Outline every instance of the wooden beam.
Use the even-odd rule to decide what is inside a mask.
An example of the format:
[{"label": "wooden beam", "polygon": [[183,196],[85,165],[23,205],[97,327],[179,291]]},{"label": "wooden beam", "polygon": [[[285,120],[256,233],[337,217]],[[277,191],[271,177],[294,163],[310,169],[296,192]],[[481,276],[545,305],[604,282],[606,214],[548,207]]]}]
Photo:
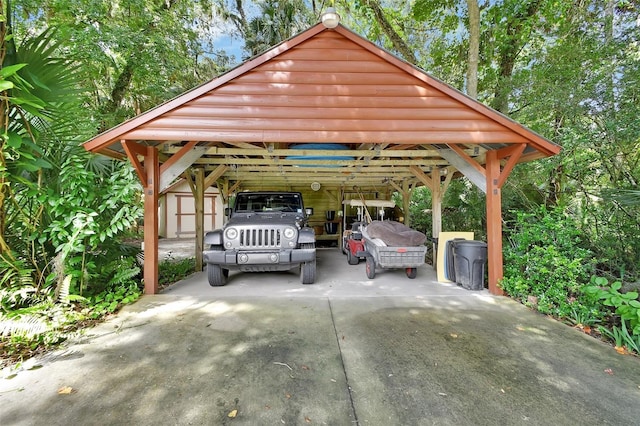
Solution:
[{"label": "wooden beam", "polygon": [[142,156],[146,156],[146,148],[132,141],[126,140],[122,140],[121,143],[126,154],[135,170],[138,177],[143,186],[145,185],[146,181],[146,177],[143,165],[141,163],[138,159],[138,155]]},{"label": "wooden beam", "polygon": [[412,165],[425,166],[447,166],[449,163],[441,158],[433,159],[406,159],[366,160],[311,159],[307,160],[303,159],[270,158],[222,157],[216,157],[210,158],[199,158],[195,163],[199,165],[216,165],[220,164],[229,165],[263,165],[267,164],[272,165],[295,166],[322,168],[334,168],[338,166],[364,167],[369,166],[408,166]]},{"label": "wooden beam", "polygon": [[451,150],[443,149],[440,150],[442,157],[449,161],[449,163],[462,173],[466,177],[480,189],[485,193],[487,192],[485,172],[484,168],[455,145],[450,145]]},{"label": "wooden beam", "polygon": [[242,183],[242,181],[236,181],[232,186],[228,188],[226,192],[228,198],[236,189],[238,189]]},{"label": "wooden beam", "polygon": [[405,222],[403,223],[410,228],[411,225],[410,210],[410,206],[411,190],[409,186],[409,183],[406,179],[403,183],[403,187],[400,191],[403,197],[403,208]]},{"label": "wooden beam", "polygon": [[196,233],[195,242],[195,269],[197,273],[203,270],[204,219],[204,196],[206,188],[204,174],[204,169],[200,168],[194,169],[195,175],[195,190],[193,194],[194,196],[195,210],[195,228]]},{"label": "wooden beam", "polygon": [[333,201],[334,204],[340,204],[339,195],[340,194],[333,194],[332,192],[325,189],[323,189],[323,193],[329,198]]},{"label": "wooden beam", "polygon": [[526,148],[526,144],[513,144],[506,147],[497,150],[497,155],[500,160],[511,156],[516,152],[520,152],[524,151],[524,148]]},{"label": "wooden beam", "polygon": [[177,153],[172,155],[167,161],[163,163],[160,169],[160,191],[163,191],[171,185],[171,183],[198,159],[203,156],[206,149],[205,147],[196,147],[197,142],[189,142]]},{"label": "wooden beam", "polygon": [[[523,144],[517,146],[515,150],[510,155],[508,160],[501,172],[497,184],[501,189],[503,185],[513,169],[518,162],[527,145]],[[498,151],[498,157],[500,154]]]},{"label": "wooden beam", "polygon": [[[290,149],[276,149],[260,148],[252,145],[251,148],[208,147],[205,153],[208,156],[251,156],[262,157],[266,156],[271,157],[306,156],[323,157],[340,156],[366,157],[371,158],[375,157],[390,158],[409,158],[440,157],[439,150],[434,148],[426,149],[403,150],[383,149],[358,149],[334,150]],[[175,153],[179,151],[178,147],[169,146],[162,151],[167,154]],[[472,148],[463,150],[469,155],[473,155],[476,151]]]},{"label": "wooden beam", "polygon": [[232,170],[226,169],[225,173],[237,174],[240,175],[243,173],[263,173],[280,174],[284,171],[302,176],[319,175],[323,174],[329,177],[354,173],[373,175],[377,175],[380,179],[385,178],[415,176],[409,168],[401,168],[378,166],[332,168],[328,171],[326,168],[318,169],[311,167],[299,167],[272,165],[266,165],[264,166],[237,166]]},{"label": "wooden beam", "polygon": [[159,169],[158,150],[154,147],[150,146],[146,148],[146,153],[144,162],[146,178],[144,182],[144,271],[143,275],[144,279],[144,288],[145,294],[156,294],[158,290],[158,229],[159,221],[158,217],[159,181],[160,174]]},{"label": "wooden beam", "polygon": [[482,175],[485,176],[485,169],[475,160],[456,144],[450,144],[446,145],[451,149],[457,154]]},{"label": "wooden beam", "polygon": [[490,293],[497,295],[502,295],[504,291],[498,286],[503,277],[502,229],[501,200],[501,190],[498,184],[500,176],[500,162],[496,151],[487,151],[487,182],[486,201],[487,223],[488,265],[488,284]]},{"label": "wooden beam", "polygon": [[191,170],[188,170],[183,173],[184,180],[185,179],[189,186],[192,193],[192,194],[195,193],[196,189],[194,179]]},{"label": "wooden beam", "polygon": [[[430,186],[432,198],[432,238],[438,238],[442,229],[442,200],[444,191],[442,189],[440,183],[440,170],[435,168],[431,172]],[[434,262],[434,268],[435,266],[437,262]]]},{"label": "wooden beam", "polygon": [[205,189],[211,187],[228,169],[229,168],[225,165],[220,165],[206,177],[204,181],[204,185]]},{"label": "wooden beam", "polygon": [[452,167],[448,167],[447,170],[448,173],[445,175],[445,179],[443,183],[442,190],[442,194],[446,193],[447,190],[451,182],[455,172],[455,169]]},{"label": "wooden beam", "polygon": [[413,174],[426,186],[430,188],[434,187],[433,186],[432,179],[427,176],[420,167],[416,166],[410,166],[410,169]]},{"label": "wooden beam", "polygon": [[391,180],[387,180],[386,183],[388,183],[390,185],[397,191],[401,194],[404,195],[405,190],[398,185],[398,184]]},{"label": "wooden beam", "polygon": [[192,149],[197,146],[198,141],[192,141],[181,147],[179,147],[178,151],[172,154],[167,161],[162,164],[160,170],[161,174],[169,168],[173,166],[174,164],[178,163],[181,158]]}]

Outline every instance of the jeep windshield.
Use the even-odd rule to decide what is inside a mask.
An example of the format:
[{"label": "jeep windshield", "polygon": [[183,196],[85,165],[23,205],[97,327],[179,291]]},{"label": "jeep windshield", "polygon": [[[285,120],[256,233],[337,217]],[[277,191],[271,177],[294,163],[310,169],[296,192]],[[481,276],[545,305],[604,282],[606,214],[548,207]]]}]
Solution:
[{"label": "jeep windshield", "polygon": [[235,204],[235,213],[242,213],[278,212],[289,212],[302,213],[303,209],[300,194],[284,194],[280,193],[276,194],[238,194]]}]

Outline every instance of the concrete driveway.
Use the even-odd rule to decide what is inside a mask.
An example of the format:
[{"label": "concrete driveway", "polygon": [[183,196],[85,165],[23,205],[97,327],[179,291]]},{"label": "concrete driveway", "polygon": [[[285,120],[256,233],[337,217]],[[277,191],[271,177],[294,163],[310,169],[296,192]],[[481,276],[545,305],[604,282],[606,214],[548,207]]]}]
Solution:
[{"label": "concrete driveway", "polygon": [[434,282],[435,275],[429,265],[419,269],[416,280],[407,279],[403,271],[382,271],[372,280],[367,280],[363,264],[349,267],[344,256],[335,249],[318,250],[318,283],[303,287],[295,273],[231,274],[227,287],[211,288],[202,272],[166,290],[162,295],[145,297],[62,350],[25,364],[19,372],[0,378],[0,425],[283,425],[613,425],[640,423],[640,358],[618,355],[612,348],[573,329],[535,313],[509,299]]}]

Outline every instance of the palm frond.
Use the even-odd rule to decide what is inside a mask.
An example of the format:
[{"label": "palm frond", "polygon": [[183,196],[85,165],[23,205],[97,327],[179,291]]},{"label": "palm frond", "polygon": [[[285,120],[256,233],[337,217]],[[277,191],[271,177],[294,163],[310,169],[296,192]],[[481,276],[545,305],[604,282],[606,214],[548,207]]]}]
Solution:
[{"label": "palm frond", "polygon": [[9,318],[0,314],[0,337],[8,337],[16,335],[19,335],[27,337],[31,337],[43,334],[48,331],[49,327],[43,318],[32,315],[26,315],[15,318]]},{"label": "palm frond", "polygon": [[5,288],[26,287],[33,286],[34,282],[33,279],[35,271],[23,260],[19,259],[13,260],[8,259],[3,256],[0,259],[0,288]]},{"label": "palm frond", "polygon": [[56,289],[56,301],[66,303],[69,299],[72,276],[67,274],[63,279],[61,283],[59,283]]},{"label": "palm frond", "polygon": [[606,201],[614,201],[624,206],[640,206],[640,190],[607,188],[601,191],[602,198]]}]

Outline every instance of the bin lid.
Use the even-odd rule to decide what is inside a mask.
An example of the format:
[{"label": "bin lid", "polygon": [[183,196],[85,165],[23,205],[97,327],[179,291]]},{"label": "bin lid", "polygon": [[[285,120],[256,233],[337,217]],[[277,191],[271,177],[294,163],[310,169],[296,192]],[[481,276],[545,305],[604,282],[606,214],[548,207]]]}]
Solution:
[{"label": "bin lid", "polygon": [[451,240],[450,243],[451,243],[456,247],[465,246],[469,246],[486,247],[487,243],[482,241],[474,240]]}]

